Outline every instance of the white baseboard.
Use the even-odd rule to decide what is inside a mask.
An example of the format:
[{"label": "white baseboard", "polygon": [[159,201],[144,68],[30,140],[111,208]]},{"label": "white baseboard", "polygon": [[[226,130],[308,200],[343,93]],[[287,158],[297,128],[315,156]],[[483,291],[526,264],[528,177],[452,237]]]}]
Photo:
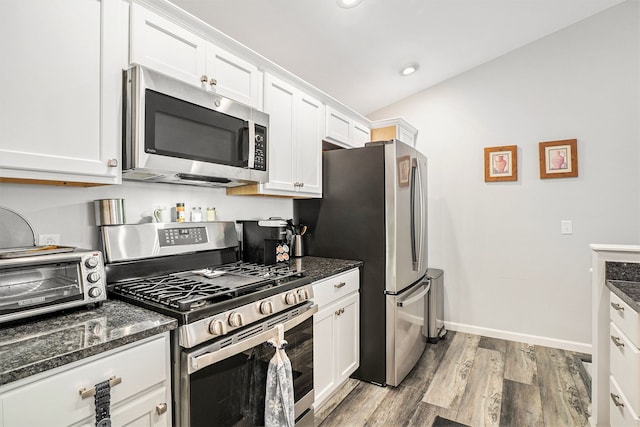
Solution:
[{"label": "white baseboard", "polygon": [[502,339],[555,348],[582,353],[592,354],[592,346],[591,344],[532,335],[482,327],[471,325],[445,321],[445,327],[449,330]]}]

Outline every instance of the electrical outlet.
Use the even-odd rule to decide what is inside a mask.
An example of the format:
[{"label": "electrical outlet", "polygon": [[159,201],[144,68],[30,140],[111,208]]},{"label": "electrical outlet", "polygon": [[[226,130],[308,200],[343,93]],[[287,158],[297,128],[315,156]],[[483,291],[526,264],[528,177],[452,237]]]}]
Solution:
[{"label": "electrical outlet", "polygon": [[38,244],[42,246],[43,245],[59,245],[60,241],[60,235],[58,234],[39,234],[38,237]]}]

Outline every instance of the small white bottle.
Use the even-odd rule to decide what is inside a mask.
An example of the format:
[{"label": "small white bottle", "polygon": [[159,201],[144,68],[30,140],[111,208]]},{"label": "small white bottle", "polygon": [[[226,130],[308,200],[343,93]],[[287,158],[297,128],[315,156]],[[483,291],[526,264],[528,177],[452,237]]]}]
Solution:
[{"label": "small white bottle", "polygon": [[191,211],[191,222],[198,222],[202,221],[202,211],[201,207],[193,207]]},{"label": "small white bottle", "polygon": [[216,209],[213,207],[208,207],[206,213],[206,220],[209,221],[216,221]]}]

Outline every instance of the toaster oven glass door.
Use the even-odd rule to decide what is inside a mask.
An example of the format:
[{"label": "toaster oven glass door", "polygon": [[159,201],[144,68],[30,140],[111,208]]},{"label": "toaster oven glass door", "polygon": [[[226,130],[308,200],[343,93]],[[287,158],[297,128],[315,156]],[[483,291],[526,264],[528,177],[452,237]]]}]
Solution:
[{"label": "toaster oven glass door", "polygon": [[145,93],[145,152],[155,154],[239,167],[247,167],[249,156],[249,142],[248,123],[241,119],[179,99],[147,89]]},{"label": "toaster oven glass door", "polygon": [[3,269],[0,274],[0,316],[6,314],[29,310],[38,307],[59,304],[65,302],[85,299],[80,276],[80,267],[77,261],[68,262],[59,262],[48,264],[15,267]]}]

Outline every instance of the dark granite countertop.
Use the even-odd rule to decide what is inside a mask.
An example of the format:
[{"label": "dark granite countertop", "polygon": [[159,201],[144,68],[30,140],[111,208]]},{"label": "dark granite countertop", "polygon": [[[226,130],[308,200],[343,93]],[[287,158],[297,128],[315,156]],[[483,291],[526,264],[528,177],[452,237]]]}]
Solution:
[{"label": "dark granite countertop", "polygon": [[606,284],[609,289],[626,303],[634,310],[640,314],[640,282],[633,281],[613,280],[607,280]]},{"label": "dark granite countertop", "polygon": [[102,306],[94,309],[82,308],[21,323],[0,327],[0,386],[5,384],[134,342],[142,339],[177,328],[177,323],[175,319],[116,300],[106,300]]},{"label": "dark granite countertop", "polygon": [[302,263],[298,267],[305,271],[308,276],[313,278],[314,281],[321,280],[328,277],[359,267],[363,265],[363,261],[326,258],[309,256],[307,256],[300,258],[291,260],[291,264],[298,262]]}]

